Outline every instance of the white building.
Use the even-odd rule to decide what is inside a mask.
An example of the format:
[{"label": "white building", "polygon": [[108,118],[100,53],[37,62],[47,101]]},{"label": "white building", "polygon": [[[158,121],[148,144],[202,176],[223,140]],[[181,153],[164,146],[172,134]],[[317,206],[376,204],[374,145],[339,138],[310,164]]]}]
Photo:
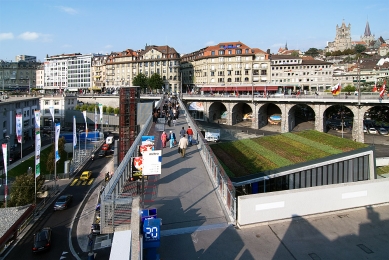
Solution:
[{"label": "white building", "polygon": [[72,92],[86,92],[92,85],[91,69],[92,59],[97,54],[89,54],[83,55],[79,53],[72,54],[65,54],[47,57],[44,68],[44,90],[47,91],[62,93],[63,91]]},{"label": "white building", "polygon": [[50,112],[50,107],[53,107],[54,111],[54,122],[58,123],[59,122],[61,126],[65,126],[65,117],[66,111],[74,110],[77,103],[77,96],[73,94],[64,94],[60,95],[48,95],[41,97],[40,101],[41,115],[41,127],[53,127],[52,122],[52,116]]}]

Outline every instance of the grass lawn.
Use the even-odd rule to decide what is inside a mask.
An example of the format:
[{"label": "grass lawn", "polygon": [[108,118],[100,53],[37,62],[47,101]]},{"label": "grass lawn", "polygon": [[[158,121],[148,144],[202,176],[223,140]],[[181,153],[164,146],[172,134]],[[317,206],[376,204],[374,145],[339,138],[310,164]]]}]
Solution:
[{"label": "grass lawn", "polygon": [[295,133],[287,133],[276,135],[250,139],[244,139],[236,141],[210,145],[210,147],[229,177],[238,177],[245,176],[268,170],[271,170],[290,165],[326,157],[332,155],[367,147],[368,145],[361,143],[312,130]]},{"label": "grass lawn", "polygon": [[[34,155],[23,162],[16,166],[10,170],[8,170],[8,176],[11,177],[16,177],[25,173],[27,173],[28,168],[30,167],[34,170],[32,171],[35,172],[35,164]],[[41,159],[40,161],[41,167],[41,174],[49,174],[48,170],[47,172],[46,162],[45,158],[48,158],[49,153],[52,148],[52,144],[50,146],[43,150],[42,150],[40,155]],[[57,173],[63,173],[64,171],[64,163],[65,159],[61,159],[61,160],[57,162]]]}]

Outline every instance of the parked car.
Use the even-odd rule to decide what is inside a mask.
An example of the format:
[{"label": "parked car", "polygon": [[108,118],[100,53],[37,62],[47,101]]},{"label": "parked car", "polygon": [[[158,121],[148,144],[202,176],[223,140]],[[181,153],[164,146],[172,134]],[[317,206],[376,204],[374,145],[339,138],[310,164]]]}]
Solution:
[{"label": "parked car", "polygon": [[73,198],[73,196],[68,194],[69,195],[63,195],[57,199],[57,200],[54,205],[54,210],[63,210],[68,208]]},{"label": "parked car", "polygon": [[80,175],[80,180],[89,180],[92,174],[92,171],[86,171],[82,172],[81,177]]},{"label": "parked car", "polygon": [[378,131],[381,135],[388,135],[388,130],[387,130],[384,128],[379,128]]},{"label": "parked car", "polygon": [[98,154],[99,157],[105,157],[107,152],[106,150],[100,150]]},{"label": "parked car", "polygon": [[104,144],[101,149],[101,150],[108,151],[110,149],[110,145],[108,144]]},{"label": "parked car", "polygon": [[34,234],[33,245],[32,250],[34,253],[44,251],[50,249],[51,245],[52,229],[49,227],[45,227]]},{"label": "parked car", "polygon": [[374,128],[369,128],[368,130],[369,134],[377,134],[377,130]]}]

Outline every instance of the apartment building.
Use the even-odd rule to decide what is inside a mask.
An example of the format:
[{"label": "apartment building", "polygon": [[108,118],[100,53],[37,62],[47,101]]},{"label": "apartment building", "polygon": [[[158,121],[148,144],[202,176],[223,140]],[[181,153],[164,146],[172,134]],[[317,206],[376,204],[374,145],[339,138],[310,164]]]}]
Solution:
[{"label": "apartment building", "polygon": [[285,93],[294,92],[298,90],[313,91],[323,91],[335,84],[332,79],[333,71],[333,65],[332,63],[314,59],[310,57],[295,57],[288,55],[270,55],[271,69],[271,85],[283,86]]},{"label": "apartment building", "polygon": [[160,46],[150,45],[145,47],[145,49],[135,51],[130,49],[128,49],[122,52],[115,52],[110,54],[106,63],[106,68],[107,82],[106,87],[109,89],[116,89],[122,86],[131,86],[133,78],[140,73],[146,75],[146,77],[150,77],[155,73],[160,75],[164,82],[163,90],[167,92],[175,92],[179,91],[180,85],[180,56],[175,49],[168,46]]},{"label": "apartment building", "polygon": [[44,64],[41,64],[37,67],[36,72],[36,88],[38,89],[42,89],[43,91],[44,85]]},{"label": "apartment building", "polygon": [[35,88],[36,84],[36,69],[42,64],[35,62],[27,62],[23,60],[17,62],[7,61],[0,60],[0,85],[2,90],[12,91],[16,90],[27,91],[32,88]]},{"label": "apartment building", "polygon": [[251,91],[254,85],[254,90],[260,91],[261,85],[266,85],[270,80],[270,64],[269,55],[265,52],[257,48],[251,48],[241,42],[223,42],[216,45],[207,47],[191,53],[183,55],[181,59],[181,70],[183,82],[183,92],[196,91],[239,91]]},{"label": "apartment building", "polygon": [[91,89],[94,93],[95,91],[99,92],[107,90],[106,89],[107,80],[106,71],[106,63],[108,59],[108,54],[106,55],[96,56],[92,58],[92,85]]}]

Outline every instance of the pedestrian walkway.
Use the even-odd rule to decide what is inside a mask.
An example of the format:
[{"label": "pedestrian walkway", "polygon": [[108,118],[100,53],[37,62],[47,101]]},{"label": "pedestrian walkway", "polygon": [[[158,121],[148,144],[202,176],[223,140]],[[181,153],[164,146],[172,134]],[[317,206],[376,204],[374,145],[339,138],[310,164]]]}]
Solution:
[{"label": "pedestrian walkway", "polygon": [[[226,228],[229,224],[217,197],[216,192],[212,185],[203,162],[199,153],[197,145],[192,145],[187,148],[185,157],[182,158],[178,151],[177,145],[173,148],[166,147],[162,149],[161,132],[157,132],[154,126],[150,130],[149,135],[154,135],[156,140],[155,145],[155,150],[162,150],[162,172],[160,176],[155,176],[149,177],[145,190],[144,208],[157,208],[157,217],[162,219],[161,234],[161,242],[160,253],[161,259],[185,259],[185,257],[165,257],[174,253],[174,244],[167,243],[173,236],[181,234],[190,234],[204,230]],[[175,125],[171,124],[171,126],[165,125],[165,130],[168,135],[170,131],[175,133],[178,144],[179,138],[179,133],[183,126],[186,131],[189,127],[185,116],[182,111]]]}]

